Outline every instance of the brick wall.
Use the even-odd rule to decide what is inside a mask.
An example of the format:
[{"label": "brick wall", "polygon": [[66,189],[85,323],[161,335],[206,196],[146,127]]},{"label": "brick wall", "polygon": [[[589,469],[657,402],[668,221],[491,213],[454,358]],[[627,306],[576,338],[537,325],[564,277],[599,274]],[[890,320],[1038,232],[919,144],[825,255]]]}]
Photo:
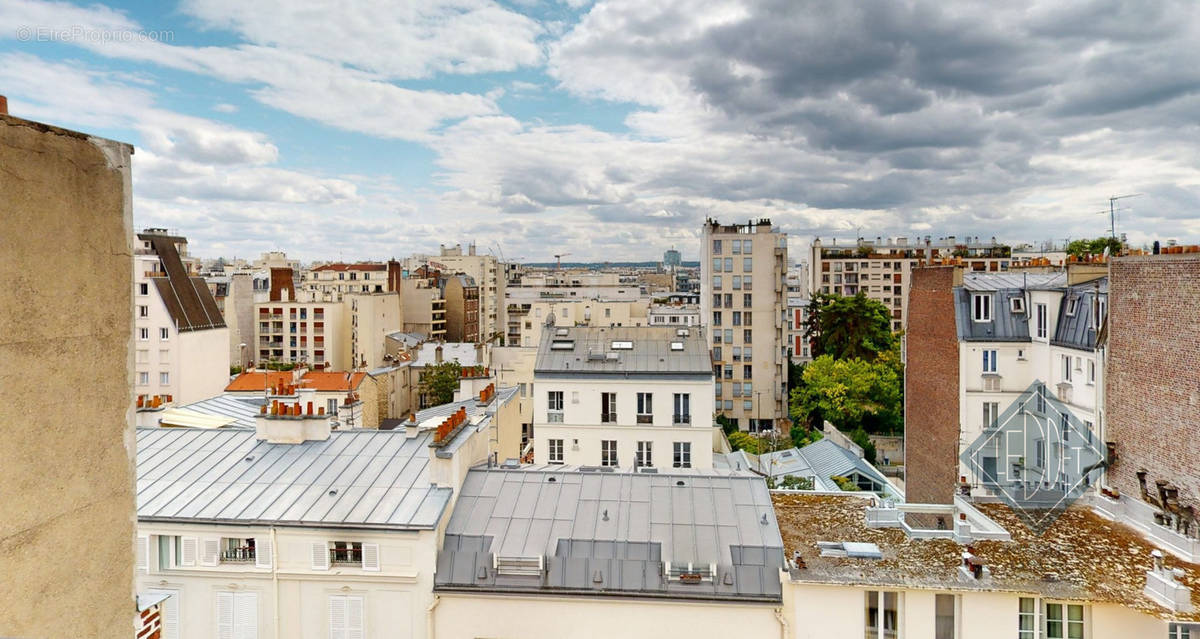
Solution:
[{"label": "brick wall", "polygon": [[955,267],[927,267],[913,269],[909,287],[906,326],[905,403],[905,484],[906,502],[951,504],[957,484],[959,435],[959,401],[958,344],[953,301]]},{"label": "brick wall", "polygon": [[1106,385],[1107,440],[1117,442],[1118,461],[1108,470],[1108,482],[1132,497],[1140,493],[1135,474],[1140,467],[1148,470],[1148,485],[1153,492],[1155,479],[1166,479],[1180,488],[1179,498],[1182,503],[1200,506],[1200,453],[1195,446],[1200,437],[1200,304],[1200,255],[1187,254],[1120,257],[1111,263]]}]

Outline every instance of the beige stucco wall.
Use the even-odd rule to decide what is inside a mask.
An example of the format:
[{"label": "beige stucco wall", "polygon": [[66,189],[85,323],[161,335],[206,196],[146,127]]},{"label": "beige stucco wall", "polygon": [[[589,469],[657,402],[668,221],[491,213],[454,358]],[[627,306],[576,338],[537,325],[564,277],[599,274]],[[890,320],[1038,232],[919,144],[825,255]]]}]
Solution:
[{"label": "beige stucco wall", "polygon": [[134,627],[133,570],[134,559],[132,431],[129,425],[132,359],[130,146],[0,115],[0,249],[0,321],[0,444],[0,636],[130,638]]},{"label": "beige stucco wall", "polygon": [[560,597],[441,593],[433,611],[434,636],[440,639],[479,637],[511,639],[539,637],[554,637],[558,639],[609,637],[660,639],[664,637],[713,638],[728,639],[733,637],[780,638],[780,624],[775,615],[776,607],[770,604],[745,604],[702,601],[695,602],[635,599],[624,597]]}]

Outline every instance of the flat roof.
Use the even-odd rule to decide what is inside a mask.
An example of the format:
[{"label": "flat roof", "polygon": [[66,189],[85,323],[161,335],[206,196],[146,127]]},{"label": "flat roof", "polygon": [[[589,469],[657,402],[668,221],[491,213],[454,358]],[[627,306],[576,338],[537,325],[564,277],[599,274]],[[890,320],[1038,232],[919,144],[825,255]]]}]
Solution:
[{"label": "flat roof", "polygon": [[712,361],[703,329],[697,326],[585,327],[547,327],[543,330],[535,366],[535,374],[544,376],[605,375],[636,375],[712,377]]}]

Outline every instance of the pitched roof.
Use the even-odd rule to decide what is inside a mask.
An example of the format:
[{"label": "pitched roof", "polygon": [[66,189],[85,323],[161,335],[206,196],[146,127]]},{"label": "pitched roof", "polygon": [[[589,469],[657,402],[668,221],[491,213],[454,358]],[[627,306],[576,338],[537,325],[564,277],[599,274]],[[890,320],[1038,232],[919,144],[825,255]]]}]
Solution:
[{"label": "pitched roof", "polygon": [[593,375],[614,375],[695,376],[712,377],[712,361],[702,328],[698,327],[566,327],[548,328],[543,331],[535,366],[535,374],[556,376]]},{"label": "pitched roof", "polygon": [[1100,324],[1094,320],[1097,297],[1106,298],[1108,290],[1107,277],[1091,281],[1069,287],[1059,308],[1059,314],[1052,344],[1090,351],[1095,350]]},{"label": "pitched roof", "polygon": [[[233,426],[247,428],[254,428],[256,418],[264,401],[261,395],[248,396],[242,395],[219,395],[175,408],[175,416],[180,419],[178,424],[165,414],[172,411],[164,411],[164,416],[159,419],[164,423],[174,425],[185,425],[182,418],[190,414],[219,417],[228,419],[226,426]],[[253,390],[261,391],[261,385]]]},{"label": "pitched roof", "polygon": [[190,277],[174,244],[182,238],[150,233],[137,235],[139,239],[150,242],[167,276],[150,278],[179,332],[186,332],[226,327],[225,321],[203,277]]},{"label": "pitched roof", "polygon": [[[445,542],[435,574],[435,589],[558,593],[575,591],[595,595],[656,596],[678,598],[780,600],[777,571],[782,564],[782,544],[764,479],[743,473],[677,473],[591,472],[559,468],[509,469],[480,467],[469,471],[446,529]],[[479,578],[481,566],[493,567],[493,557],[544,561],[546,569],[536,576],[510,576],[488,569],[486,578]],[[664,579],[661,561],[676,567],[716,565],[716,578],[696,584]]]},{"label": "pitched roof", "polygon": [[[241,373],[225,387],[225,392],[264,391],[264,386],[274,387],[279,384],[291,384],[293,379],[292,373],[287,371],[271,371],[265,372],[247,371]],[[265,381],[263,375],[268,376]]]},{"label": "pitched roof", "polygon": [[193,429],[143,428],[137,429],[137,513],[140,521],[196,521],[261,525],[297,525],[389,529],[431,529],[436,527],[449,501],[453,489],[434,486],[428,481],[428,447],[433,434],[427,430],[410,439],[405,433],[370,430],[333,431],[328,440],[289,444],[273,444],[257,440],[254,430],[240,429],[197,430]]},{"label": "pitched roof", "polygon": [[309,370],[302,376],[298,385],[302,388],[309,388],[319,391],[331,392],[338,391],[348,391],[357,389],[367,376],[366,372],[356,372],[352,373],[332,371],[315,371]]}]

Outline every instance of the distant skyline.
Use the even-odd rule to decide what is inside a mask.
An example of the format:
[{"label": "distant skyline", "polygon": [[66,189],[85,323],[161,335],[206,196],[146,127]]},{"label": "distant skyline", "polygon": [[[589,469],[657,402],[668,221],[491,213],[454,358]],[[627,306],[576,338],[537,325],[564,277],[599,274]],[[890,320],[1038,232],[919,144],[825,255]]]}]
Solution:
[{"label": "distant skyline", "polygon": [[801,260],[812,237],[976,235],[1030,243],[1107,235],[1109,196],[1139,193],[1124,202],[1117,226],[1137,245],[1156,239],[1200,243],[1200,5],[1190,1],[953,3],[927,1],[687,0],[420,0],[343,3],[284,0],[85,3],[0,0],[0,94],[8,96],[10,114],[134,143],[134,225],[176,228],[203,257],[253,257],[279,249],[302,261],[399,257],[469,240],[512,261],[549,262],[565,250],[578,261],[656,260],[674,244],[688,260],[698,256],[701,223],[708,215],[728,224],[767,216],[791,236],[793,256]]}]

